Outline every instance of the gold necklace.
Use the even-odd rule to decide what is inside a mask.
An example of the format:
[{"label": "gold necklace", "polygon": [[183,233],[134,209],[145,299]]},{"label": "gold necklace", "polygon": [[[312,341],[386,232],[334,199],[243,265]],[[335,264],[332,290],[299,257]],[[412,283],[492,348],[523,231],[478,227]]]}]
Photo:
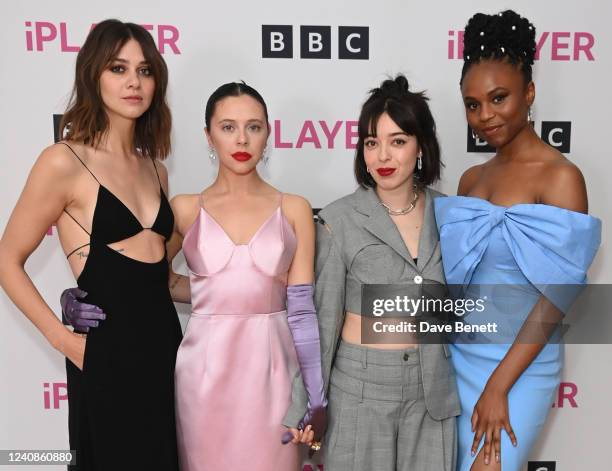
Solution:
[{"label": "gold necklace", "polygon": [[381,201],[381,205],[386,209],[389,215],[394,216],[399,216],[407,214],[412,211],[416,207],[416,203],[419,197],[416,182],[413,186],[413,190],[414,194],[413,198],[409,206],[407,207],[396,210],[393,209],[388,205],[385,202]]}]

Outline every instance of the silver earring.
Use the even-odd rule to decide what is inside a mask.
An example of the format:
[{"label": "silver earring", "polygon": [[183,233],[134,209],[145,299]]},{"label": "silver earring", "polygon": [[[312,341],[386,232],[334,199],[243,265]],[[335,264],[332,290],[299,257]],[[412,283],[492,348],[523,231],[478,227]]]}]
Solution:
[{"label": "silver earring", "polygon": [[366,170],[369,175],[371,172],[368,166],[367,168],[366,166]]},{"label": "silver earring", "polygon": [[417,169],[418,171],[422,170],[422,153],[420,152],[417,159]]},{"label": "silver earring", "polygon": [[210,147],[209,150],[209,157],[211,161],[215,161],[216,160],[216,156],[214,148]]},{"label": "silver earring", "polygon": [[531,123],[533,121],[532,114],[532,110],[531,105],[528,109],[528,115],[527,119],[528,123]]},{"label": "silver earring", "polygon": [[262,154],[262,160],[264,164],[267,164],[269,160],[269,155],[267,151],[268,151],[267,145],[266,147],[264,147]]},{"label": "silver earring", "polygon": [[471,129],[471,134],[474,141],[475,141],[479,138],[478,137],[474,131],[475,130]]}]

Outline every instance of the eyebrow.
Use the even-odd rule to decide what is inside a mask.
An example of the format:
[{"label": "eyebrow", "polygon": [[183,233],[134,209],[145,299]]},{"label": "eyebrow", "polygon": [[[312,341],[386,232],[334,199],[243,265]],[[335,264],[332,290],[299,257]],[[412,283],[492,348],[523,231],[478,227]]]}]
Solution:
[{"label": "eyebrow", "polygon": [[[487,96],[491,96],[500,92],[506,92],[510,91],[506,88],[504,87],[497,87],[487,92]],[[466,96],[465,98],[464,96],[464,101],[469,100],[478,100],[475,98],[470,96]]]},{"label": "eyebrow", "polygon": [[[396,132],[388,134],[389,137],[404,136],[410,137],[411,135],[403,131],[399,131],[401,132]],[[378,137],[373,134],[369,134],[365,137],[368,138],[373,138]]]},{"label": "eyebrow", "polygon": [[[218,120],[219,123],[224,122],[232,122],[232,123],[237,121],[236,119],[228,118],[222,118]],[[247,120],[248,123],[252,122],[263,123],[264,121],[264,120],[257,118],[253,118]]]},{"label": "eyebrow", "polygon": [[[129,61],[125,59],[117,57],[115,58],[113,58],[111,62],[118,62],[122,63],[129,64]],[[145,60],[143,60],[137,65],[149,65],[149,62]]]}]

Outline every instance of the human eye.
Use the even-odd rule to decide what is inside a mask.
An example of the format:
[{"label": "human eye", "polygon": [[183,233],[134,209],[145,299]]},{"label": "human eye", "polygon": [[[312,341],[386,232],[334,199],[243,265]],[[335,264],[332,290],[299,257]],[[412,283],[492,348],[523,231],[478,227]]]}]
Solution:
[{"label": "human eye", "polygon": [[226,123],[222,125],[221,129],[224,131],[228,131],[228,132],[233,130],[234,128],[232,124]]},{"label": "human eye", "polygon": [[110,65],[112,66],[108,69],[112,72],[115,73],[121,73],[125,71],[125,69],[122,65],[114,64],[116,65]]},{"label": "human eye", "polygon": [[406,143],[406,139],[398,137],[398,138],[393,139],[393,144],[400,146],[404,145]]},{"label": "human eye", "polygon": [[257,132],[261,131],[262,127],[261,125],[257,124],[252,124],[249,128],[250,130],[254,132]]},{"label": "human eye", "polygon": [[507,96],[508,95],[503,94],[499,94],[499,95],[494,96],[492,101],[493,101],[494,104],[497,104],[502,103]]},{"label": "human eye", "polygon": [[373,139],[366,139],[364,142],[364,147],[372,149],[373,148],[376,146],[376,141]]},{"label": "human eye", "polygon": [[473,102],[469,101],[471,102],[465,102],[465,106],[468,111],[472,111],[476,110],[478,106],[477,103]]},{"label": "human eye", "polygon": [[150,67],[143,67],[139,69],[139,73],[144,76],[152,76],[152,71]]}]

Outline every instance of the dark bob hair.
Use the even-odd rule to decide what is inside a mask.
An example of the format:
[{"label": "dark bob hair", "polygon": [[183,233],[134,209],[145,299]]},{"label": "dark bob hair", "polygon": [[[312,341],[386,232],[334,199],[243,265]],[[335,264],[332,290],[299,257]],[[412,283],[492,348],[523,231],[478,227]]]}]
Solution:
[{"label": "dark bob hair", "polygon": [[210,122],[215,110],[216,104],[223,99],[230,96],[237,97],[243,95],[247,95],[253,98],[261,104],[263,108],[266,121],[266,125],[268,122],[268,115],[267,106],[261,94],[257,90],[243,82],[231,82],[222,85],[213,92],[206,103],[205,112],[205,123],[207,128],[210,128]]},{"label": "dark bob hair", "polygon": [[60,123],[60,134],[64,139],[79,141],[97,147],[110,126],[100,92],[99,80],[102,73],[113,61],[123,46],[131,39],[138,41],[155,82],[154,95],[150,106],[136,121],[134,140],[134,148],[141,156],[162,159],[166,158],[170,152],[171,115],[166,99],[168,76],[167,67],[155,44],[151,35],[142,27],[133,23],[125,23],[110,18],[98,24],[91,30],[77,56],[74,86],[68,107]]},{"label": "dark bob hair", "polygon": [[375,136],[378,120],[383,113],[387,113],[392,120],[407,134],[416,137],[418,145],[422,153],[422,170],[415,169],[415,181],[422,186],[429,186],[440,178],[441,167],[440,150],[436,134],[436,126],[427,102],[428,98],[423,92],[411,92],[406,77],[399,74],[394,80],[387,79],[377,88],[370,90],[370,95],[362,107],[358,123],[358,140],[354,164],[355,177],[360,186],[373,188],[377,185],[367,170],[364,157],[364,142],[368,137]]}]

